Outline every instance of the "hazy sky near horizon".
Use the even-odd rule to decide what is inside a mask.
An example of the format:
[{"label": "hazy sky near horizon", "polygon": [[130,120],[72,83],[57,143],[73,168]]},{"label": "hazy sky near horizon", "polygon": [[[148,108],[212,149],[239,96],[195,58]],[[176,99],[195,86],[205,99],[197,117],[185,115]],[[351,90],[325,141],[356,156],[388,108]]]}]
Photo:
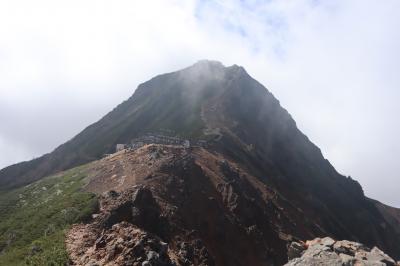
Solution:
[{"label": "hazy sky near horizon", "polygon": [[158,74],[183,68],[201,59],[219,60],[226,65],[238,64],[244,66],[249,74],[266,86],[292,115],[300,128],[322,151],[340,173],[350,175],[361,183],[367,196],[400,207],[400,165],[398,158],[400,151],[400,104],[400,0],[315,0],[225,1],[187,0],[177,1],[155,0],[137,1],[73,0],[65,1],[43,0],[0,0],[0,168],[24,160],[28,160],[51,151],[100,118],[133,93],[137,85]]}]

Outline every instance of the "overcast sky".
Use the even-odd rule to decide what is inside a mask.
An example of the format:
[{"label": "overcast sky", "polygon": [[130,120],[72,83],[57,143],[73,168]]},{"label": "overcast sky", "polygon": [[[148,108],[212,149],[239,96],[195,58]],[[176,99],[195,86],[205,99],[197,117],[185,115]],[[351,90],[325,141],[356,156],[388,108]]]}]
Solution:
[{"label": "overcast sky", "polygon": [[350,175],[361,183],[367,195],[388,204],[400,207],[400,164],[398,159],[400,152],[400,118],[400,0],[350,0],[202,1],[189,0],[175,1],[134,1],[70,0],[66,1],[44,0],[0,0],[0,168],[24,160],[28,160],[49,152],[100,118],[133,93],[137,85],[160,73],[169,72],[188,66],[201,59],[219,60],[226,65],[236,64],[244,66],[249,73],[267,87],[293,116],[301,130],[319,147],[340,173]]}]

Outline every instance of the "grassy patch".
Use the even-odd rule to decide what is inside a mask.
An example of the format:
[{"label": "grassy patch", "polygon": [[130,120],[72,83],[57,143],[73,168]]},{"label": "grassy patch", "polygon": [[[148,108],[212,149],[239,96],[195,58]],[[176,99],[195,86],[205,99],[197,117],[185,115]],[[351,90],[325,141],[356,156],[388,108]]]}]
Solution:
[{"label": "grassy patch", "polygon": [[64,245],[65,233],[71,224],[87,220],[97,207],[97,199],[95,195],[81,190],[86,174],[86,167],[82,166],[65,172],[56,176],[48,177],[25,187],[6,192],[0,192],[0,265],[67,265],[68,259]]}]

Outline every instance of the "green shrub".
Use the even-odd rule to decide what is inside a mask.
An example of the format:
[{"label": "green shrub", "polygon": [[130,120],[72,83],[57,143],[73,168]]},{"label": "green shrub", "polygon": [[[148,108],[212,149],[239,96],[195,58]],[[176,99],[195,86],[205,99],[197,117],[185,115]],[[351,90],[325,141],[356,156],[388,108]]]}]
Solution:
[{"label": "green shrub", "polygon": [[0,194],[0,265],[67,265],[68,257],[65,248],[65,233],[71,224],[89,220],[92,214],[98,207],[98,202],[95,195],[82,190],[86,175],[86,167],[82,166],[52,177],[48,177],[27,186]]}]

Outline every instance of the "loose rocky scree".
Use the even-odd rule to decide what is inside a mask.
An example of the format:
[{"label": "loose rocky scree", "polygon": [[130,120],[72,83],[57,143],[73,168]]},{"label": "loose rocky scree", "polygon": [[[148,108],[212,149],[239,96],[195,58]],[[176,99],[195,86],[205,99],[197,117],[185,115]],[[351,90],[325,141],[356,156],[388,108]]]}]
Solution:
[{"label": "loose rocky scree", "polygon": [[305,242],[306,243],[292,242],[288,247],[288,254],[289,262],[285,266],[319,265],[342,266],[386,266],[384,265],[393,266],[400,265],[400,263],[396,262],[382,251],[376,247],[370,249],[359,243],[345,240],[340,241],[336,241],[329,237],[319,238]]}]

